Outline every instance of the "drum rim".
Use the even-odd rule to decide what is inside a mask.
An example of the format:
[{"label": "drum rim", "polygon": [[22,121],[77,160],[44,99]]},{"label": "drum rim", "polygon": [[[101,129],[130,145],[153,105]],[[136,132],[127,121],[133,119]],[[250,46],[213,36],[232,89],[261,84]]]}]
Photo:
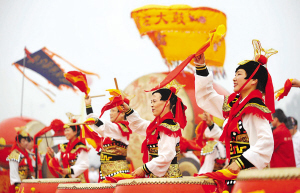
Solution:
[{"label": "drum rim", "polygon": [[291,168],[279,168],[265,169],[261,170],[255,169],[241,171],[238,175],[236,180],[238,181],[257,180],[265,180],[270,179],[274,180],[279,179],[277,180],[292,179],[300,179],[300,168],[293,167]]},{"label": "drum rim", "polygon": [[206,178],[200,177],[202,178],[194,177],[187,177],[185,178],[148,178],[134,179],[130,179],[122,180],[118,181],[117,186],[124,186],[139,185],[158,184],[181,184],[208,185],[216,185],[212,178]]},{"label": "drum rim", "polygon": [[30,183],[35,183],[35,184],[39,183],[43,184],[48,183],[67,183],[71,182],[70,183],[80,182],[82,181],[78,178],[45,178],[41,179],[23,179],[21,183],[27,184]]},{"label": "drum rim", "polygon": [[[59,184],[57,188],[58,189],[74,189],[72,190],[79,189],[87,189],[85,190],[92,189],[114,189],[116,187],[116,183],[69,183],[67,184]],[[94,184],[100,185],[102,186],[95,187],[91,186]]]}]

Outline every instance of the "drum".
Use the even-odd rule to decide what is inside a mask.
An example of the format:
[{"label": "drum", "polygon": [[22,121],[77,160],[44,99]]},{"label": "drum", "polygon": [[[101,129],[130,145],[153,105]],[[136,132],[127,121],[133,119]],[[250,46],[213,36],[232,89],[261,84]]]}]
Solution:
[{"label": "drum", "polygon": [[61,183],[80,183],[80,179],[76,178],[47,178],[43,179],[24,179],[21,184],[19,190],[20,193],[55,193],[56,190],[58,185]]},{"label": "drum", "polygon": [[216,189],[216,185],[212,179],[205,178],[187,177],[182,178],[152,178],[136,179],[120,180],[117,184],[115,191],[115,193],[131,193],[135,192],[150,193],[173,192],[180,193],[187,193],[185,192],[194,193],[203,193],[214,192]]},{"label": "drum", "polygon": [[241,171],[238,175],[237,180],[233,188],[232,193],[242,193],[258,191],[257,192],[269,193],[273,192],[280,193],[294,193],[300,191],[300,168],[276,168],[272,169],[256,170],[256,169],[245,171]]},{"label": "drum", "polygon": [[115,189],[116,185],[117,184],[105,183],[82,183],[78,184],[59,184],[57,188],[56,193],[74,193],[72,192],[80,193],[96,192],[95,191],[102,193],[113,193]]}]

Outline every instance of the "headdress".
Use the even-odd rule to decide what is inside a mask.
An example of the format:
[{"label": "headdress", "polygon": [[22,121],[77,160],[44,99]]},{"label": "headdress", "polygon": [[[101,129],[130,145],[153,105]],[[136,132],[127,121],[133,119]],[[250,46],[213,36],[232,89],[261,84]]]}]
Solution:
[{"label": "headdress", "polygon": [[[239,90],[237,93],[241,93],[240,92],[247,84],[257,73],[260,69],[265,67],[262,65],[266,65],[269,57],[274,54],[278,53],[279,52],[273,49],[272,48],[267,50],[263,49],[261,45],[259,40],[252,40],[252,42],[254,49],[254,56],[253,60],[245,60],[239,63],[239,65],[245,65],[250,64],[251,61],[254,61],[258,63],[258,65],[250,76],[247,74],[249,78]],[[273,113],[275,109],[274,100],[274,91],[273,86],[272,79],[270,75],[267,70],[267,79],[265,89],[265,103],[268,108],[269,108]],[[243,68],[241,69],[247,68],[242,66],[241,66],[237,68]],[[265,53],[265,55],[262,55],[261,51]]]}]

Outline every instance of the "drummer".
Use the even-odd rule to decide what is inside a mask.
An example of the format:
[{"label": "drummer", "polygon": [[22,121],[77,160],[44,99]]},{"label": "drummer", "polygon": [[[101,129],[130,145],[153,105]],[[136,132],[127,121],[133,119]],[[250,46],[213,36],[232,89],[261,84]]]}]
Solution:
[{"label": "drummer", "polygon": [[[212,85],[213,79],[212,75],[208,71],[205,62],[204,54],[195,59],[196,66],[195,85],[196,98],[198,106],[215,116],[223,119],[228,117],[228,121],[225,126],[220,140],[225,139],[227,158],[230,157],[230,162],[227,168],[229,171],[236,174],[241,170],[254,167],[258,169],[264,169],[270,162],[274,147],[272,132],[269,122],[271,119],[271,112],[274,111],[274,92],[270,76],[267,70],[263,65],[266,64],[267,58],[262,55],[254,60],[243,61],[237,68],[235,72],[235,76],[233,80],[234,86],[234,93],[228,97],[217,94]],[[261,97],[265,94],[265,100]],[[255,40],[252,45],[255,45]]]},{"label": "drummer", "polygon": [[[119,110],[117,107],[111,108],[110,113],[110,121],[99,119],[97,115],[93,113],[93,109],[91,103],[91,98],[87,97],[85,100],[86,105],[87,119],[86,123],[90,124],[91,128],[100,134],[104,139],[103,143],[103,147],[100,153],[100,160],[101,164],[99,170],[99,182],[105,180],[105,176],[111,177],[119,173],[128,173],[130,172],[128,164],[126,159],[127,155],[127,148],[129,144],[129,137],[132,132],[130,128],[129,129],[129,124],[126,118],[125,112]],[[129,104],[129,100],[125,100],[128,104]],[[95,121],[91,121],[92,118]]]},{"label": "drummer", "polygon": [[[89,182],[88,175],[89,162],[88,155],[88,148],[86,145],[85,141],[80,138],[81,129],[79,125],[71,126],[65,123],[64,128],[64,134],[66,138],[69,142],[59,145],[59,152],[55,153],[53,149],[49,147],[47,148],[47,152],[52,158],[52,159],[56,158],[58,161],[62,161],[63,165],[62,173],[64,178],[80,178],[82,183]],[[70,121],[75,124],[76,120],[74,119]]]},{"label": "drummer", "polygon": [[[185,110],[186,108],[183,104],[180,98],[176,95],[179,90],[180,86],[174,81],[165,88],[161,88],[153,92],[152,95],[151,104],[152,112],[155,118],[152,122],[142,119],[137,112],[132,109],[126,104],[124,102],[124,109],[126,112],[127,118],[133,131],[139,134],[146,136],[146,138],[142,145],[143,161],[145,164],[132,172],[132,175],[136,177],[143,177],[147,175],[151,178],[161,177],[170,178],[178,178],[182,176],[177,160],[177,155],[180,151],[180,136],[182,135],[181,130],[185,127],[186,123]],[[150,159],[148,159],[148,152],[149,150]]]},{"label": "drummer", "polygon": [[18,131],[17,134],[15,138],[15,142],[9,155],[6,160],[9,161],[10,177],[10,182],[12,186],[10,187],[14,192],[14,186],[19,186],[22,180],[25,179],[31,179],[34,175],[34,171],[32,163],[32,158],[31,156],[26,149],[28,145],[29,138],[29,134],[24,131]]}]

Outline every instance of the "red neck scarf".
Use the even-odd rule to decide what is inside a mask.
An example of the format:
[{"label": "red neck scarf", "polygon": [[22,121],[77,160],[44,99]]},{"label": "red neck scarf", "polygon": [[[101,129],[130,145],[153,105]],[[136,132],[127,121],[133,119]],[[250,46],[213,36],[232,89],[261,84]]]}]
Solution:
[{"label": "red neck scarf", "polygon": [[69,163],[70,153],[72,149],[73,149],[75,145],[81,142],[82,143],[85,145],[85,141],[82,140],[77,137],[73,142],[69,141],[67,145],[66,150],[65,152],[61,152],[61,156],[64,168],[68,168],[69,167]]},{"label": "red neck scarf", "polygon": [[[129,122],[124,120],[125,121],[120,121],[116,123],[115,123],[118,127],[122,134],[122,136],[126,136],[128,141],[131,133],[132,135],[132,131],[129,126]],[[127,126],[128,132],[124,132],[120,125],[118,124],[122,124],[125,125],[126,128]]]},{"label": "red neck scarf", "polygon": [[[174,120],[174,119],[173,115],[171,111],[170,111],[167,113],[162,117],[157,116],[149,125],[147,128],[146,133],[146,138],[142,144],[141,154],[142,152],[143,154],[143,161],[144,163],[148,162],[148,151],[147,144],[153,144],[157,143],[158,134],[159,130],[158,127],[163,121],[167,119],[171,119]],[[152,136],[152,134],[155,130],[155,132]]]},{"label": "red neck scarf", "polygon": [[[235,102],[233,101],[236,97],[238,93],[234,93],[229,96],[228,102],[227,104],[231,103],[229,102],[234,102],[234,103],[231,108],[229,114],[227,113],[229,112],[223,112],[223,114],[224,118],[228,118],[228,121],[224,128],[224,130],[220,138],[222,142],[225,138],[226,150],[227,158],[230,158],[230,142],[231,132],[235,132],[239,133],[238,125],[238,121],[241,120],[242,115],[246,114],[251,113],[258,116],[259,117],[266,118],[267,120],[271,120],[271,115],[263,112],[259,110],[255,107],[250,107],[244,108],[244,107],[250,100],[254,98],[258,98],[262,100],[262,95],[260,91],[256,89],[256,90],[252,91],[240,104],[241,99],[240,95]],[[238,114],[239,112],[239,116],[235,116]]]},{"label": "red neck scarf", "polygon": [[12,151],[15,149],[19,151],[19,152],[23,154],[27,161],[28,166],[31,172],[34,172],[33,165],[32,167],[32,162],[31,158],[30,158],[27,150],[25,148],[25,151],[21,150],[21,148],[15,143],[13,147],[12,146]]}]

